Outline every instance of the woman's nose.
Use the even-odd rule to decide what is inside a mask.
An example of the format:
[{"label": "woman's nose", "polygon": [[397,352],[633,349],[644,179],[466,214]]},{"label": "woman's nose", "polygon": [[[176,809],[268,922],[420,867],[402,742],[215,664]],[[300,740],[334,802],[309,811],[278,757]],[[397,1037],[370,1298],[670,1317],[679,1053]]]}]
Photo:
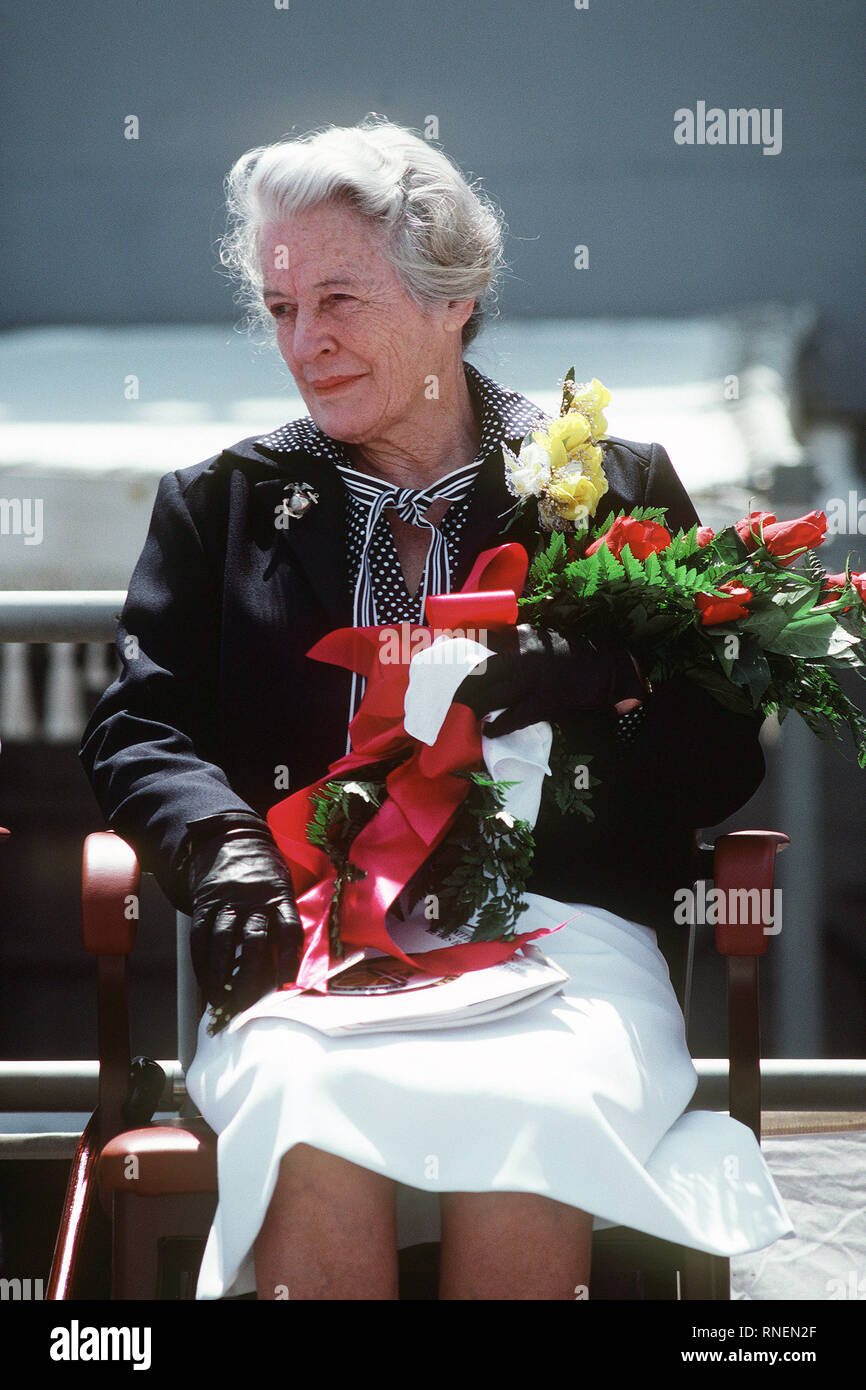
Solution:
[{"label": "woman's nose", "polygon": [[311,310],[303,310],[299,308],[295,318],[291,340],[292,352],[295,359],[301,362],[312,361],[319,355],[323,348],[337,346],[333,334],[325,325],[321,317]]}]

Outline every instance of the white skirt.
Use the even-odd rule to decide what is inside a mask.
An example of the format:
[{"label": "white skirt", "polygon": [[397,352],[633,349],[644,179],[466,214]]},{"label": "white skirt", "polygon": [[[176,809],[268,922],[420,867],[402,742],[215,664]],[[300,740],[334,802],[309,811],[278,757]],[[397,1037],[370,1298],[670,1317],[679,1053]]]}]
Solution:
[{"label": "white skirt", "polygon": [[515,1191],[539,1193],[593,1214],[595,1228],[619,1224],[720,1256],[741,1254],[767,1246],[794,1229],[751,1130],[723,1113],[686,1110],[698,1080],[686,1043],[683,1019],[654,930],[598,909],[527,894],[521,932],[577,919],[536,943],[571,976],[562,993],[504,1020],[454,1028],[334,1038],[281,1018],[256,1018],[229,1034],[208,1035],[204,1015],[187,1081],[188,1093],[218,1137],[219,1201],[199,1275],[196,1298],[213,1299],[255,1291],[253,1248],[275,1186],[281,1157],[297,1143],[306,1143],[398,1181],[398,1244],[438,1240],[438,1193],[453,1191]]}]

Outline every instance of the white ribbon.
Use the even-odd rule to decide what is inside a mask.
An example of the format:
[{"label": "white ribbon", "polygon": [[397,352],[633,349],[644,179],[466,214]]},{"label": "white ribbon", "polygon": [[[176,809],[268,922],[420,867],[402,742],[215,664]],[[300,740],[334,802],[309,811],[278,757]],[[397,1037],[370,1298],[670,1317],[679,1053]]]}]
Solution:
[{"label": "white ribbon", "polygon": [[[404,707],[404,727],[411,736],[430,746],[435,742],[459,685],[478,666],[494,653],[482,644],[464,637],[450,637],[443,634],[413,656],[409,666],[409,678]],[[504,795],[505,810],[533,827],[538,815],[544,776],[551,772],[548,762],[552,740],[552,729],[548,722],[539,722],[496,738],[486,738],[483,733],[483,725],[499,716],[501,710],[486,714],[482,722],[482,758],[491,778],[515,782]]]}]

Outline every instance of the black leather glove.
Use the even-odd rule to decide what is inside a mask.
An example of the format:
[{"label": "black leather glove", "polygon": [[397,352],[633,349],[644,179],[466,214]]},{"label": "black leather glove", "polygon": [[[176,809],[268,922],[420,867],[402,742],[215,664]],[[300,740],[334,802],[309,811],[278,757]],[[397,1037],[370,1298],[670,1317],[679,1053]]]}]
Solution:
[{"label": "black leather glove", "polygon": [[290,873],[265,822],[233,812],[190,826],[187,868],[192,921],[190,942],[193,965],[198,983],[209,1003],[220,1008],[224,1016],[236,1015],[271,990],[296,979],[304,939]]},{"label": "black leather glove", "polygon": [[614,714],[617,703],[628,699],[643,700],[647,693],[630,653],[620,642],[591,640],[583,636],[566,637],[552,630],[539,630],[526,623],[505,631],[491,634],[486,644],[495,651],[480,670],[469,674],[460,685],[453,699],[468,706],[480,717],[497,708],[504,713],[483,727],[485,736],[497,737],[540,721],[552,722],[582,711],[603,710]]}]

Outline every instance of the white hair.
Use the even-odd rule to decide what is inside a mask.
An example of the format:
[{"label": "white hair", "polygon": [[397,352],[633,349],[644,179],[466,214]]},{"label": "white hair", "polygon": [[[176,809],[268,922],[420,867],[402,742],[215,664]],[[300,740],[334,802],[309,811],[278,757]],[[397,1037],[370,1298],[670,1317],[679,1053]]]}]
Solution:
[{"label": "white hair", "polygon": [[238,282],[236,300],[245,307],[250,324],[274,326],[262,300],[263,277],[259,257],[259,235],[263,223],[329,202],[343,202],[386,231],[385,246],[394,269],[408,294],[423,308],[435,303],[475,298],[474,310],[463,327],[463,348],[475,338],[496,300],[496,282],[505,262],[503,256],[504,218],[486,194],[468,181],[444,154],[413,132],[371,112],[357,127],[328,127],[297,138],[250,150],[235,163],[226,181],[228,232],[220,241],[220,261]]}]

